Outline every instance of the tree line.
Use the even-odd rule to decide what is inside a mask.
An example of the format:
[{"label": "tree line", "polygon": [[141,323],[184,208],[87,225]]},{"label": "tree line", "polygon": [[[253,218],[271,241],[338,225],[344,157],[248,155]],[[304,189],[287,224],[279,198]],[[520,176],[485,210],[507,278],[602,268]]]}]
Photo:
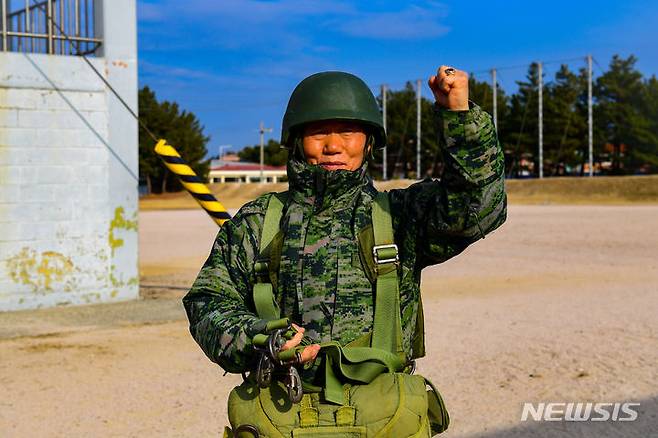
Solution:
[{"label": "tree line", "polygon": [[[632,55],[626,58],[614,55],[607,69],[593,81],[593,157],[597,173],[617,175],[624,174],[655,173],[658,169],[658,81],[654,75],[646,79],[636,68],[637,58]],[[588,123],[587,68],[572,71],[567,64],[560,66],[553,78],[543,78],[543,172],[544,176],[584,175],[588,159]],[[497,88],[497,127],[499,139],[505,152],[506,172],[509,177],[537,176],[539,167],[539,132],[538,111],[539,65],[534,63],[529,66],[525,80],[517,81],[518,90],[509,96],[502,88]],[[388,132],[387,173],[392,178],[416,178],[416,90],[409,81],[403,90],[389,91],[387,98],[387,124]],[[442,167],[433,118],[433,101],[423,98],[421,102],[421,176],[439,176]],[[469,98],[491,114],[493,110],[493,88],[489,82],[479,81],[472,74],[469,79]],[[373,170],[381,174],[382,152],[375,154]]]},{"label": "tree line", "polygon": [[[146,86],[138,91],[138,104],[140,119],[157,138],[166,139],[169,144],[173,145],[192,168],[202,179],[206,179],[211,165],[206,158],[207,150],[206,146],[211,138],[203,133],[203,127],[196,115],[191,112],[181,109],[177,102],[158,101],[154,91]],[[139,131],[139,170],[140,184],[146,185],[148,193],[160,193],[178,191],[183,189],[177,177],[166,168],[154,151],[155,144],[149,134],[140,126]]]},{"label": "tree line", "polygon": [[[637,58],[632,55],[627,58],[614,55],[606,69],[593,82],[593,144],[595,168],[598,174],[625,174],[654,173],[658,171],[658,81],[655,76],[646,78],[636,68]],[[585,175],[588,161],[588,142],[587,69],[572,71],[567,64],[560,66],[552,78],[543,77],[543,172],[544,176]],[[499,138],[504,150],[507,176],[514,178],[538,175],[538,103],[539,67],[534,63],[529,66],[526,78],[517,82],[518,90],[510,95],[497,87],[497,126]],[[155,135],[168,140],[203,179],[207,176],[209,168],[206,145],[211,138],[203,133],[203,127],[195,114],[181,109],[177,103],[165,101],[159,102],[151,88],[145,87],[139,91],[139,110],[141,118]],[[416,89],[409,81],[402,90],[389,90],[387,96],[387,173],[389,178],[416,178],[416,107]],[[153,151],[152,139],[140,128],[139,141],[140,178],[151,193],[181,190],[179,182],[161,163]],[[421,177],[441,175],[442,164],[434,118],[433,101],[421,98]],[[477,80],[472,74],[469,79],[470,99],[492,114],[493,89],[490,83]],[[265,144],[265,165],[284,165],[287,159],[287,153],[273,138]],[[259,162],[259,145],[249,145],[238,152],[242,161]],[[382,176],[382,151],[376,151],[371,160],[371,172],[376,179]]]}]

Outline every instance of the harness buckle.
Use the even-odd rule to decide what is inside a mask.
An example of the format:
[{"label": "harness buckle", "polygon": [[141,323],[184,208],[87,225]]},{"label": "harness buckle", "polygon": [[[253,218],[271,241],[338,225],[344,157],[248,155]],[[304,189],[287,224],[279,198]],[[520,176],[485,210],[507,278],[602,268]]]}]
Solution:
[{"label": "harness buckle", "polygon": [[263,259],[257,259],[254,265],[254,269],[256,278],[258,282],[264,283],[269,282],[269,259]]},{"label": "harness buckle", "polygon": [[[395,244],[386,244],[382,245],[377,245],[373,246],[373,254],[374,260],[376,265],[391,263],[398,265],[400,261],[399,256],[398,246]],[[392,251],[388,251],[383,254],[381,259],[378,250],[386,251],[387,250],[394,250],[394,254]]]}]

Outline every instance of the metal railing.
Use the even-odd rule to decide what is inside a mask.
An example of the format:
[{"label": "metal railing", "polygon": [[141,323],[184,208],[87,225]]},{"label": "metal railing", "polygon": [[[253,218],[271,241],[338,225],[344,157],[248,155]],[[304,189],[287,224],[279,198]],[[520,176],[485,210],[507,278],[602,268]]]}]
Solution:
[{"label": "metal railing", "polygon": [[102,39],[97,34],[95,15],[101,9],[96,5],[100,3],[96,0],[0,0],[0,15],[1,46],[4,51],[51,54],[60,55],[87,55],[95,53],[102,43]]}]

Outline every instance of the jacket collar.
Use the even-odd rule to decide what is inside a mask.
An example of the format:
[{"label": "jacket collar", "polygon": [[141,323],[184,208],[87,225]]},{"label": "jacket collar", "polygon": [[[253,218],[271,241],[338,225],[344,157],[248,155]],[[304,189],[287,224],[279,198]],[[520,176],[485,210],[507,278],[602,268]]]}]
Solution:
[{"label": "jacket collar", "polygon": [[287,164],[287,171],[289,183],[289,189],[295,202],[313,206],[314,211],[318,212],[328,208],[341,209],[351,205],[363,188],[372,184],[372,180],[367,173],[367,161],[356,171],[342,170],[329,171],[317,165],[312,165],[292,157]]}]

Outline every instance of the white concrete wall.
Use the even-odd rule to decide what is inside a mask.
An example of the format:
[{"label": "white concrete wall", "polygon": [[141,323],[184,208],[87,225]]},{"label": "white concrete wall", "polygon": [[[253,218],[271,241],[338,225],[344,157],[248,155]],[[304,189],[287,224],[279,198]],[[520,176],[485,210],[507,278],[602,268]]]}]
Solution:
[{"label": "white concrete wall", "polygon": [[[138,296],[137,199],[137,124],[118,103],[103,83],[79,57],[6,53],[0,52],[0,310],[8,310],[131,299]],[[137,105],[137,82],[135,28],[135,5],[133,0],[104,1],[103,26],[105,42],[104,56],[91,60],[134,109]],[[112,45],[116,42],[119,49],[113,50]]]}]

